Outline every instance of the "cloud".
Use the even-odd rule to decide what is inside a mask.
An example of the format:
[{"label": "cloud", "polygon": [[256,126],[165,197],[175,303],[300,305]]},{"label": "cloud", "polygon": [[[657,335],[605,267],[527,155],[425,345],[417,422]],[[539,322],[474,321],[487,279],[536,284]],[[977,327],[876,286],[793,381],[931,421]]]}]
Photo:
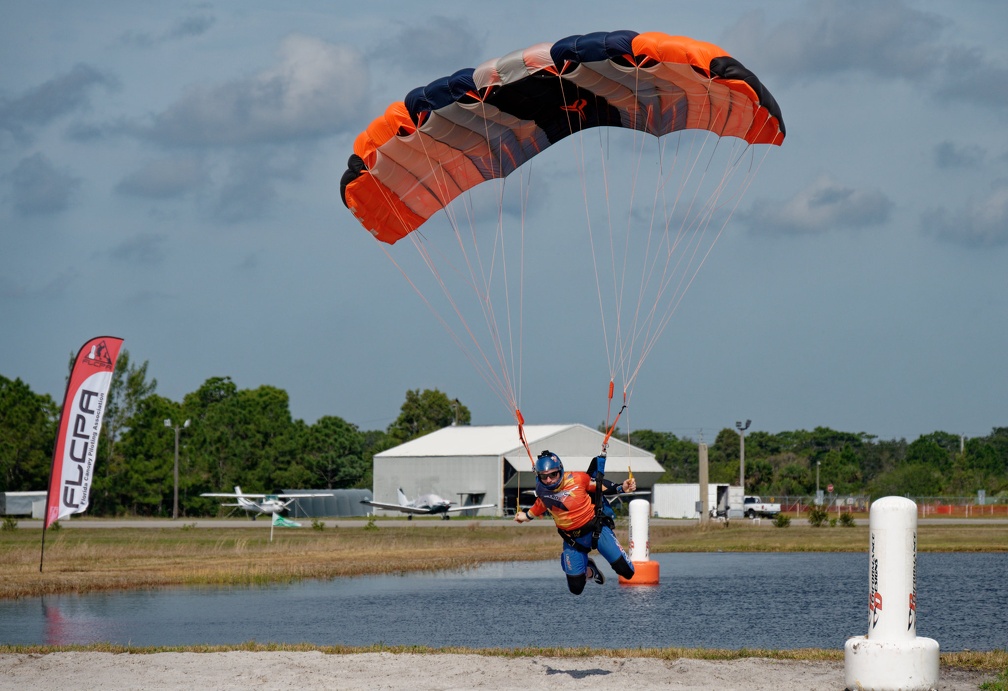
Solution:
[{"label": "cloud", "polygon": [[66,294],[71,285],[79,278],[79,271],[72,267],[62,271],[51,279],[47,283],[37,287],[17,282],[6,276],[0,276],[0,298],[11,298],[15,299],[32,298],[55,298]]},{"label": "cloud", "polygon": [[756,201],[747,212],[739,213],[738,217],[757,232],[797,235],[817,234],[840,229],[854,230],[879,225],[888,220],[893,204],[881,191],[854,189],[837,182],[828,176],[822,176],[784,203],[765,200]]},{"label": "cloud", "polygon": [[277,66],[252,76],[216,86],[194,88],[168,109],[156,116],[152,125],[145,133],[148,138],[166,145],[193,146],[234,146],[315,138],[338,132],[357,122],[368,91],[367,67],[362,55],[358,51],[303,35],[291,35],[282,42]]},{"label": "cloud", "polygon": [[209,31],[216,22],[216,18],[211,15],[192,15],[180,19],[168,30],[159,34],[153,34],[146,32],[129,31],[121,35],[120,42],[124,44],[143,48],[147,48],[167,42],[201,36]]},{"label": "cloud", "polygon": [[969,200],[965,206],[956,210],[941,208],[932,209],[922,215],[922,228],[925,233],[949,243],[972,248],[988,248],[1008,245],[1008,180],[1000,180],[993,183],[989,192],[986,196]]},{"label": "cloud", "polygon": [[41,153],[36,153],[21,160],[9,175],[11,184],[14,207],[20,213],[26,215],[41,215],[60,212],[68,208],[73,193],[80,185],[80,180],[67,172],[59,170]]},{"label": "cloud", "polygon": [[155,199],[167,199],[180,197],[205,185],[209,178],[200,158],[193,156],[181,156],[152,161],[124,177],[115,188],[120,194]]},{"label": "cloud", "polygon": [[277,184],[284,182],[297,182],[303,179],[303,169],[313,153],[308,146],[298,147],[261,147],[231,156],[221,180],[211,212],[217,220],[227,223],[236,223],[264,216],[272,202],[278,198]]},{"label": "cloud", "polygon": [[994,62],[981,48],[956,46],[948,50],[942,63],[939,77],[933,85],[935,97],[944,101],[953,102],[963,101],[985,106],[999,108],[1008,107],[1008,66]]},{"label": "cloud", "polygon": [[798,16],[772,27],[766,27],[762,12],[751,12],[728,32],[735,56],[754,55],[768,69],[796,80],[817,79],[823,76],[854,70],[871,72],[889,77],[896,75],[912,78],[934,70],[933,45],[949,22],[935,15],[910,8],[898,0],[819,0],[808,4]]},{"label": "cloud", "polygon": [[164,247],[166,239],[162,235],[146,233],[137,235],[113,247],[110,251],[111,257],[129,264],[140,264],[151,265],[160,263],[164,258],[165,254]]},{"label": "cloud", "polygon": [[1008,89],[997,87],[1008,82],[1008,66],[991,57],[983,47],[963,45],[956,40],[954,22],[941,15],[917,9],[900,0],[817,0],[808,4],[796,18],[769,27],[761,10],[749,13],[727,32],[726,42],[732,46],[733,55],[760,72],[771,72],[785,81],[806,82],[845,75],[871,75],[887,81],[900,78],[915,84],[930,96],[942,102],[964,101],[990,107],[1008,106]]},{"label": "cloud", "polygon": [[934,149],[935,163],[939,169],[977,168],[984,161],[985,153],[983,148],[975,145],[969,145],[961,146],[946,140],[936,145]]},{"label": "cloud", "polygon": [[472,28],[467,19],[457,18],[453,19],[435,15],[418,25],[402,25],[399,31],[375,49],[370,57],[374,60],[406,73],[423,75],[428,79],[449,75],[463,68],[474,67],[484,59],[483,47],[487,31],[481,34]]},{"label": "cloud", "polygon": [[17,137],[24,138],[26,129],[44,125],[64,115],[88,108],[90,104],[89,96],[94,87],[101,86],[114,89],[117,85],[115,80],[103,74],[96,69],[82,63],[74,66],[69,72],[57,76],[31,89],[12,99],[0,99],[0,130],[7,130]]}]

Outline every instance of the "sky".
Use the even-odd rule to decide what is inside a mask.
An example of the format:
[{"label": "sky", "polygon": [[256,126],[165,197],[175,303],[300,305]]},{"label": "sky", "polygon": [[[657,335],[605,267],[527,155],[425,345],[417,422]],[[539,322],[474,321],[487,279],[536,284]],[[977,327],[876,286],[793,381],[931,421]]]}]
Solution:
[{"label": "sky", "polygon": [[[407,390],[437,388],[469,407],[473,424],[512,424],[513,412],[488,386],[402,276],[396,263],[343,206],[338,187],[356,136],[375,117],[417,85],[527,46],[596,30],[662,31],[716,43],[755,72],[781,105],[788,138],[769,154],[644,365],[620,428],[660,430],[707,441],[739,419],[770,433],[823,426],[907,441],[935,431],[978,437],[1008,423],[1004,357],[1008,340],[1008,4],[982,1],[788,0],[761,3],[713,2],[412,2],[73,2],[0,0],[0,281],[0,373],[61,401],[69,356],[94,335],[119,335],[134,362],[147,362],[158,393],[178,402],[212,376],[229,376],[242,390],[271,385],[289,393],[292,416],[310,423],[332,414],[366,429],[385,429],[397,416]],[[592,290],[568,290],[564,310],[547,308],[556,285],[592,269],[573,249],[530,277],[519,401],[526,423],[598,425],[607,418],[608,364],[591,332],[600,312]],[[546,199],[528,203],[527,225],[547,228],[581,205],[579,191],[555,180]]]}]

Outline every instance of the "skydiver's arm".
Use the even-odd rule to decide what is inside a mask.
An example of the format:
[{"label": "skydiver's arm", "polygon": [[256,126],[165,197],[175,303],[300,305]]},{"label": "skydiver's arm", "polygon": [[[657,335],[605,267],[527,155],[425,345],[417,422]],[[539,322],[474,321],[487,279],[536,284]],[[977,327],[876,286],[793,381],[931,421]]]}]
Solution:
[{"label": "skydiver's arm", "polygon": [[604,494],[611,495],[628,492],[632,492],[636,490],[636,482],[632,477],[619,484],[603,479]]},{"label": "skydiver's arm", "polygon": [[537,498],[536,502],[528,509],[516,512],[515,519],[516,522],[521,523],[531,521],[545,513],[545,505]]}]

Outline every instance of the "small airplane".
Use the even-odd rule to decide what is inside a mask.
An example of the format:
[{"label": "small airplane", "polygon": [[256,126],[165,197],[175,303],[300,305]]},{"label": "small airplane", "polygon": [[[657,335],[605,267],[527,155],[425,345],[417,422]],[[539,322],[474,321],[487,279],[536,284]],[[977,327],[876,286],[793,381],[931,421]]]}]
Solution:
[{"label": "small airplane", "polygon": [[399,511],[407,514],[407,520],[412,520],[413,515],[442,515],[443,520],[448,520],[451,513],[488,508],[495,508],[497,504],[463,505],[457,505],[435,494],[420,495],[414,500],[409,500],[401,488],[397,491],[399,504],[395,504],[379,502],[368,500],[362,500],[361,503],[383,509]]},{"label": "small airplane", "polygon": [[263,514],[269,515],[281,513],[288,508],[290,504],[301,498],[331,496],[331,494],[299,494],[295,495],[279,494],[264,494],[244,493],[239,486],[235,486],[235,493],[204,493],[199,496],[208,497],[220,497],[237,498],[237,503],[222,503],[222,506],[232,506],[240,508],[251,514],[251,519],[255,520],[258,515]]}]

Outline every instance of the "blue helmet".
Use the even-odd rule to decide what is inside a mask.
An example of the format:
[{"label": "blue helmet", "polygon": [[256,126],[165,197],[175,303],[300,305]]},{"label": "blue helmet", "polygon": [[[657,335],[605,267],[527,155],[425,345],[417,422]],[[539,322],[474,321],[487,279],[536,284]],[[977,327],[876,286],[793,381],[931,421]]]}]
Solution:
[{"label": "blue helmet", "polygon": [[[553,490],[558,488],[563,481],[564,471],[562,462],[557,455],[547,450],[542,452],[539,456],[534,465],[538,482],[548,489]],[[548,482],[543,478],[548,475],[550,480]]]}]

